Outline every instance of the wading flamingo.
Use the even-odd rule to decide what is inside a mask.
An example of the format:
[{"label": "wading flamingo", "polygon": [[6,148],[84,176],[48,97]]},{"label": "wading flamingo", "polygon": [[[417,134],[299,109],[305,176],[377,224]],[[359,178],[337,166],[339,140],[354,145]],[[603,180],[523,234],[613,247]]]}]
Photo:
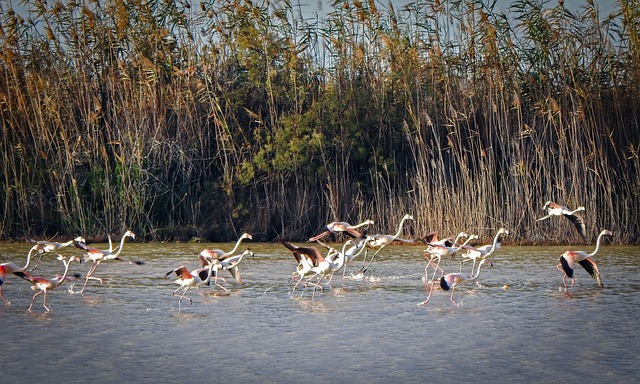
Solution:
[{"label": "wading flamingo", "polygon": [[88,246],[84,242],[74,241],[74,246],[75,246],[88,252],[85,256],[85,261],[92,261],[93,263],[87,273],[83,287],[80,293],[83,293],[90,278],[102,282],[102,279],[93,277],[92,275],[101,262],[107,260],[115,260],[124,261],[130,264],[144,264],[140,261],[133,261],[119,256],[122,250],[126,238],[130,237],[135,240],[135,234],[131,231],[126,231],[121,240],[118,250],[114,254],[109,250],[100,250],[96,248]]},{"label": "wading flamingo", "polygon": [[82,237],[76,237],[75,239],[62,243],[58,242],[44,241],[38,241],[31,239],[30,240],[31,243],[36,243],[36,245],[39,257],[32,269],[32,271],[35,271],[38,265],[44,254],[49,253],[53,253],[60,257],[62,256],[56,252],[64,247],[65,248],[71,245],[75,242],[79,242],[86,243],[86,240]]},{"label": "wading flamingo", "polygon": [[585,207],[581,206],[574,210],[570,210],[566,207],[551,201],[547,201],[542,209],[547,211],[547,215],[536,220],[537,221],[541,221],[546,219],[552,216],[563,216],[567,218],[574,225],[576,229],[583,239],[586,237],[586,230],[584,221],[582,217],[577,214],[576,212],[585,211]]},{"label": "wading flamingo", "polygon": [[[376,251],[367,264],[362,268],[362,272],[365,273],[373,261],[376,255],[389,244],[396,240],[405,241],[409,241],[404,239],[400,239],[399,237],[402,232],[403,227],[405,220],[414,220],[413,216],[409,214],[405,214],[402,218],[399,224],[397,232],[395,235],[372,235],[367,237],[366,243],[367,247],[371,248],[376,249]],[[366,261],[366,251],[365,253],[365,263]]]},{"label": "wading flamingo", "polygon": [[224,270],[228,270],[232,276],[237,282],[241,284],[243,283],[238,265],[242,261],[245,256],[254,256],[253,252],[249,250],[245,250],[242,254],[233,256],[225,257],[220,259],[221,269]]},{"label": "wading flamingo", "polygon": [[565,291],[567,290],[566,277],[570,277],[572,281],[571,286],[573,286],[575,282],[573,276],[575,264],[576,263],[580,264],[596,281],[600,287],[603,287],[600,272],[595,262],[590,257],[595,255],[600,251],[601,240],[604,235],[613,236],[612,232],[608,230],[603,230],[598,236],[595,250],[591,253],[588,254],[584,251],[568,251],[561,255],[560,262],[556,267],[560,270],[564,272],[563,281]]},{"label": "wading flamingo", "polygon": [[79,273],[73,276],[75,277],[67,277],[69,266],[72,261],[81,262],[80,258],[73,256],[67,260],[61,256],[58,259],[62,260],[65,267],[65,270],[62,276],[57,276],[51,279],[47,279],[39,276],[33,276],[25,272],[18,272],[15,274],[32,283],[31,289],[35,291],[40,290],[33,295],[31,303],[28,309],[28,313],[32,311],[32,307],[37,296],[44,293],[43,300],[43,305],[47,313],[52,309],[46,304],[47,292],[51,291],[57,288],[66,281],[74,280],[80,277]]},{"label": "wading flamingo", "polygon": [[[212,275],[217,276],[222,267],[218,260],[215,260],[206,267],[196,269],[190,272],[188,270],[185,266],[181,266],[165,274],[165,279],[174,272],[178,278],[175,283],[181,285],[171,293],[174,295],[181,289],[185,290],[179,298],[179,308],[178,313],[181,313],[181,303],[190,289],[195,287],[197,288],[210,282]],[[189,301],[192,305],[192,301],[190,297],[186,297]],[[226,288],[220,286],[222,288],[227,292]],[[215,284],[219,286],[217,282]]]},{"label": "wading flamingo", "polygon": [[374,223],[374,221],[370,219],[356,225],[352,225],[346,222],[340,222],[336,221],[328,224],[325,231],[309,239],[308,242],[316,241],[325,237],[330,233],[345,233],[355,238],[362,236],[362,234],[356,229],[366,225],[370,225]]},{"label": "wading flamingo", "polygon": [[[320,283],[325,277],[330,275],[329,284],[334,273],[344,265],[345,259],[345,248],[349,244],[345,243],[341,252],[331,248],[326,258],[320,255],[316,266],[311,267],[312,276],[307,279],[307,284],[312,284],[314,287],[312,295],[312,300],[315,296],[315,292],[318,287],[324,290]],[[315,283],[311,283],[311,279],[318,277],[318,279]],[[303,258],[303,264],[305,261]]]},{"label": "wading flamingo", "polygon": [[27,269],[30,263],[32,253],[38,250],[38,245],[32,247],[28,253],[26,261],[25,266],[21,268],[11,262],[8,262],[0,264],[0,296],[4,301],[6,305],[11,305],[10,301],[6,299],[3,293],[3,285],[6,278],[8,274],[15,274],[19,276],[19,274]]},{"label": "wading flamingo", "polygon": [[295,279],[297,274],[298,279],[291,292],[291,297],[295,291],[295,290],[305,276],[313,275],[312,268],[318,266],[318,260],[323,259],[323,256],[317,248],[312,246],[306,247],[299,247],[287,241],[281,240],[280,241],[293,255],[297,263],[296,271],[294,272],[292,277]]},{"label": "wading flamingo", "polygon": [[459,305],[453,298],[454,292],[456,287],[461,283],[467,281],[475,281],[478,277],[480,273],[481,268],[484,264],[488,264],[492,267],[492,262],[488,259],[482,259],[479,263],[476,275],[471,277],[469,277],[462,273],[451,273],[446,275],[442,277],[437,281],[432,281],[430,289],[429,294],[426,300],[417,305],[424,305],[428,303],[430,299],[433,289],[434,285],[439,283],[441,288],[446,291],[451,290],[450,300],[457,306]]},{"label": "wading flamingo", "polygon": [[248,239],[252,240],[252,235],[248,233],[243,233],[237,241],[234,246],[232,250],[228,252],[218,249],[203,249],[198,256],[201,261],[202,267],[207,267],[211,260],[216,259],[220,259],[234,255],[240,245],[244,239]]},{"label": "wading flamingo", "polygon": [[472,276],[478,259],[482,259],[488,257],[493,254],[496,250],[500,248],[499,239],[501,234],[509,235],[509,231],[504,228],[500,228],[495,236],[492,244],[485,245],[477,247],[466,246],[462,248],[467,249],[467,253],[462,255],[464,259],[460,262],[460,272],[462,272],[462,268],[464,263],[473,259],[473,263],[471,271]]},{"label": "wading flamingo", "polygon": [[[453,243],[449,242],[444,242],[443,244],[431,243],[428,248],[424,251],[423,255],[428,261],[427,265],[425,268],[425,277],[429,282],[433,281],[438,270],[440,270],[443,275],[444,271],[439,265],[443,257],[449,256],[453,257],[457,251],[466,246],[472,240],[478,239],[478,235],[468,235],[462,231],[456,238]],[[428,280],[428,270],[429,266],[433,266],[434,269],[433,276]],[[462,237],[468,237],[463,244],[459,245],[458,240]],[[437,258],[437,263],[432,263]],[[449,245],[444,245],[448,243]]]}]

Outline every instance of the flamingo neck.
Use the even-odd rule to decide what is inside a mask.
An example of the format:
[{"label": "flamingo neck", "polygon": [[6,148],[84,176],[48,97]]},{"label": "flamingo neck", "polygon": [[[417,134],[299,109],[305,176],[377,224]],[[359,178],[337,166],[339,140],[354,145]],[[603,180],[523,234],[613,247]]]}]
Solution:
[{"label": "flamingo neck", "polygon": [[407,218],[406,215],[405,218],[404,216],[399,224],[398,230],[394,237],[395,238],[397,238],[401,234],[403,226],[404,223]]},{"label": "flamingo neck", "polygon": [[33,246],[35,247],[32,247],[28,254],[27,259],[25,265],[21,270],[23,271],[27,269],[30,263],[33,251],[35,251],[37,247],[38,246]]},{"label": "flamingo neck", "polygon": [[64,260],[63,263],[65,266],[65,270],[63,274],[58,281],[56,281],[53,288],[56,288],[60,286],[65,280],[69,270],[69,266],[71,262],[71,260],[67,261],[68,260]]},{"label": "flamingo neck", "polygon": [[237,241],[233,249],[225,254],[225,255],[229,255],[233,254],[237,250],[244,238],[242,237],[240,237]]},{"label": "flamingo neck", "polygon": [[605,233],[603,232],[601,232],[598,237],[597,239],[596,246],[595,250],[587,256],[593,256],[599,252],[601,244],[601,240]]},{"label": "flamingo neck", "polygon": [[489,256],[490,255],[495,251],[498,240],[501,233],[499,231],[494,238],[494,240],[492,244],[491,248],[485,256]]},{"label": "flamingo neck", "polygon": [[120,242],[119,248],[115,254],[113,254],[114,257],[118,256],[121,252],[123,248],[124,243],[125,243],[126,236],[127,235],[123,236]]}]

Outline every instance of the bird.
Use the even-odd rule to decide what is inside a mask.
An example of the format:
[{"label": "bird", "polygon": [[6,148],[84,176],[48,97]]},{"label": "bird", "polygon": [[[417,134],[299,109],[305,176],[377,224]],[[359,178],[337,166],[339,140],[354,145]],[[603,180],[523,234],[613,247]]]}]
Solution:
[{"label": "bird", "polygon": [[[181,303],[190,289],[196,287],[196,288],[209,283],[213,275],[217,276],[222,267],[218,260],[213,260],[207,267],[199,268],[189,272],[185,266],[181,266],[170,271],[165,274],[165,279],[174,272],[178,278],[175,283],[181,285],[171,293],[174,295],[181,289],[185,290],[179,298],[179,306],[178,313],[181,313]],[[191,298],[185,297],[189,300],[189,304],[193,304]],[[226,288],[220,286],[222,288],[226,291]],[[216,281],[215,284],[219,286]]]},{"label": "bird", "polygon": [[[453,242],[446,239],[438,241],[443,243],[442,244],[436,243],[429,243],[429,245],[422,255],[429,261],[425,269],[425,278],[428,278],[428,267],[433,265],[434,269],[433,275],[429,281],[433,281],[438,268],[443,273],[445,272],[439,266],[443,257],[450,256],[454,256],[456,252],[467,245],[472,240],[478,239],[478,235],[468,235],[462,231],[455,239]],[[458,241],[461,237],[467,237],[467,240],[459,246]],[[437,259],[437,263],[433,264],[433,259]]]},{"label": "bird", "polygon": [[[315,292],[317,288],[325,289],[320,284],[322,280],[328,276],[330,276],[329,284],[333,275],[333,274],[343,266],[345,258],[344,250],[347,244],[344,244],[342,253],[332,248],[326,257],[320,255],[317,261],[317,265],[311,267],[312,276],[307,279],[307,283],[314,285],[312,296],[312,300],[315,296]],[[314,283],[311,283],[311,280],[316,277],[319,279]],[[308,259],[303,258],[302,262],[305,263]]]},{"label": "bird", "polygon": [[31,289],[37,292],[33,295],[31,303],[28,309],[28,313],[32,311],[32,307],[37,296],[44,293],[43,300],[43,305],[47,313],[51,311],[51,310],[46,301],[48,292],[57,288],[63,283],[80,277],[79,273],[72,277],[68,277],[69,266],[72,261],[81,262],[81,258],[74,256],[70,257],[68,260],[61,256],[57,258],[62,260],[65,267],[65,270],[63,274],[50,279],[39,276],[34,276],[27,272],[16,272],[17,275],[32,283]]},{"label": "bird", "polygon": [[[366,246],[366,237],[364,234],[359,237],[352,239],[347,240],[343,246],[343,252],[345,256],[343,271],[343,276],[345,275],[347,268],[348,263],[349,263],[367,249]],[[351,245],[348,249],[344,249],[347,245]]]},{"label": "bird", "polygon": [[463,256],[464,259],[460,262],[460,272],[462,272],[462,267],[464,263],[470,260],[473,260],[473,263],[471,271],[472,276],[478,259],[482,259],[488,257],[500,248],[499,238],[501,234],[509,235],[509,231],[504,228],[500,228],[495,236],[492,244],[485,245],[477,247],[467,246],[462,247],[468,251]]},{"label": "bird", "polygon": [[54,253],[59,256],[61,255],[56,252],[59,250],[67,247],[71,245],[76,241],[79,242],[86,243],[86,240],[82,237],[76,237],[75,239],[62,243],[58,242],[44,241],[38,241],[31,239],[30,240],[31,243],[36,243],[37,248],[39,257],[32,269],[32,271],[36,270],[39,263],[45,253]]},{"label": "bird", "polygon": [[576,282],[573,276],[575,264],[576,263],[580,264],[596,281],[599,286],[603,288],[603,285],[600,273],[596,263],[590,258],[599,252],[603,236],[613,236],[612,231],[606,230],[601,231],[597,239],[595,250],[591,253],[588,254],[584,251],[567,251],[560,256],[560,263],[555,267],[564,272],[563,281],[565,291],[567,290],[566,277],[570,277],[572,281],[571,286]]},{"label": "bird", "polygon": [[[371,248],[376,249],[376,251],[369,261],[365,268],[363,265],[362,272],[366,272],[375,257],[382,249],[396,240],[400,240],[407,241],[407,240],[398,238],[402,232],[403,227],[405,220],[414,220],[413,216],[409,214],[405,214],[402,218],[399,224],[398,229],[395,235],[371,235],[367,237],[366,243],[367,247]],[[366,261],[366,251],[365,253],[365,263]]]},{"label": "bird", "polygon": [[312,268],[318,266],[318,260],[322,259],[323,257],[319,250],[315,246],[301,247],[297,246],[288,241],[280,240],[280,241],[293,255],[297,263],[296,271],[294,272],[292,277],[295,279],[297,274],[298,279],[291,292],[292,296],[297,287],[301,282],[303,278],[312,274]]},{"label": "bird", "polygon": [[571,221],[582,238],[586,238],[586,231],[585,224],[583,218],[576,212],[585,211],[585,207],[581,206],[573,210],[569,210],[567,207],[563,206],[551,201],[547,201],[542,209],[547,211],[547,215],[543,217],[536,219],[536,221],[541,221],[546,219],[552,216],[562,216],[566,217],[570,221]]},{"label": "bird", "polygon": [[135,241],[136,234],[129,230],[122,236],[118,250],[114,254],[111,249],[109,250],[100,250],[94,247],[90,247],[83,242],[78,241],[74,241],[74,246],[75,246],[88,252],[85,256],[85,261],[92,261],[93,263],[86,275],[84,284],[81,293],[83,293],[90,278],[100,281],[101,284],[103,280],[92,276],[98,266],[102,261],[109,260],[115,260],[124,261],[130,264],[144,264],[140,261],[133,261],[119,256],[122,250],[126,238],[130,237]]},{"label": "bird", "polygon": [[426,300],[417,305],[424,305],[428,303],[430,299],[433,289],[434,285],[439,283],[441,288],[446,291],[451,290],[450,300],[457,306],[461,305],[453,299],[454,292],[456,287],[461,283],[467,281],[476,281],[480,273],[481,267],[485,264],[493,265],[492,261],[488,259],[482,259],[479,263],[478,268],[476,274],[470,277],[463,273],[450,273],[442,277],[437,281],[432,281],[430,289],[429,294]]},{"label": "bird", "polygon": [[10,301],[7,300],[3,293],[3,285],[7,275],[10,274],[16,274],[25,271],[29,266],[33,252],[37,251],[38,249],[37,245],[32,247],[28,253],[25,265],[23,268],[19,267],[15,264],[11,262],[8,262],[0,264],[0,296],[4,301],[6,305],[11,305]]},{"label": "bird", "polygon": [[233,249],[229,252],[225,252],[219,249],[205,249],[199,253],[198,257],[199,257],[201,261],[202,267],[206,267],[212,259],[220,259],[225,257],[232,256],[236,251],[244,239],[248,239],[252,240],[252,235],[248,233],[243,233],[237,241]]},{"label": "bird", "polygon": [[228,270],[232,276],[237,282],[241,284],[243,283],[238,265],[242,261],[245,256],[254,256],[254,253],[249,250],[245,250],[242,254],[238,255],[230,256],[219,259],[221,266],[221,270]]},{"label": "bird", "polygon": [[356,225],[352,225],[347,222],[336,221],[329,223],[326,227],[326,231],[319,234],[310,238],[307,242],[312,242],[321,239],[325,237],[330,233],[345,233],[355,238],[361,236],[361,233],[356,229],[363,226],[368,225],[374,224],[374,220],[369,219]]}]

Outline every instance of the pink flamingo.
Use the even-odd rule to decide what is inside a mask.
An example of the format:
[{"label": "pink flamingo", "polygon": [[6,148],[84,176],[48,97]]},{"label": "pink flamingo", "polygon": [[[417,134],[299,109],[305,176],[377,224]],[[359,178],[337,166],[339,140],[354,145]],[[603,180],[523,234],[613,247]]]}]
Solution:
[{"label": "pink flamingo", "polygon": [[44,254],[49,253],[54,253],[60,257],[62,256],[56,252],[63,248],[65,248],[71,245],[75,242],[79,242],[86,243],[86,240],[82,237],[76,237],[75,239],[62,243],[58,242],[30,240],[30,242],[35,243],[37,248],[39,257],[31,271],[35,271],[37,267]]},{"label": "pink flamingo", "polygon": [[91,279],[98,280],[101,284],[103,280],[92,276],[98,266],[102,261],[109,260],[115,260],[124,261],[130,264],[144,264],[140,261],[133,261],[119,256],[122,250],[126,238],[130,237],[135,240],[135,234],[131,231],[126,231],[121,240],[118,250],[114,253],[110,250],[100,250],[94,247],[90,247],[83,242],[74,241],[75,246],[86,251],[85,261],[94,261],[87,273],[81,293],[83,293],[90,278]]},{"label": "pink flamingo", "polygon": [[466,246],[462,247],[467,250],[467,253],[463,255],[463,259],[460,263],[460,272],[462,272],[462,267],[464,263],[470,260],[473,260],[473,263],[471,271],[472,276],[478,259],[486,258],[493,254],[496,250],[500,248],[499,238],[501,234],[509,235],[509,231],[504,228],[500,228],[495,236],[492,244],[485,245],[477,247]]},{"label": "pink flamingo", "polygon": [[7,300],[3,293],[3,285],[6,278],[8,274],[15,274],[19,276],[19,274],[27,269],[30,263],[31,258],[33,252],[39,250],[37,245],[31,248],[27,256],[27,259],[24,267],[19,267],[12,262],[8,262],[0,264],[0,296],[4,301],[6,305],[11,305],[10,301]]},{"label": "pink flamingo", "polygon": [[231,256],[234,254],[244,239],[248,239],[252,240],[252,235],[248,233],[243,233],[240,237],[235,244],[234,248],[230,252],[225,252],[219,249],[203,249],[198,256],[201,261],[202,267],[206,267],[213,259],[220,259]]},{"label": "pink flamingo", "polygon": [[584,251],[568,251],[560,256],[560,263],[555,267],[564,272],[563,281],[565,291],[567,290],[566,277],[570,277],[572,281],[571,286],[573,286],[575,282],[573,276],[575,264],[576,263],[580,264],[596,281],[600,287],[603,287],[600,273],[597,265],[590,257],[595,255],[600,251],[601,240],[604,235],[613,236],[612,232],[608,230],[603,230],[598,236],[595,250],[591,253],[588,254]]},{"label": "pink flamingo", "polygon": [[47,279],[39,276],[33,276],[25,272],[17,272],[16,274],[32,283],[32,291],[40,290],[33,295],[31,303],[28,309],[28,313],[32,311],[32,307],[37,296],[44,293],[43,300],[43,305],[47,313],[52,309],[46,304],[47,292],[51,291],[57,288],[66,281],[74,280],[81,275],[78,274],[73,277],[67,277],[69,266],[72,261],[80,262],[81,259],[73,255],[68,261],[62,257],[59,257],[65,266],[65,270],[62,276],[57,276],[51,279]]},{"label": "pink flamingo", "polygon": [[[449,242],[442,240],[442,244],[434,243],[430,243],[429,247],[424,251],[423,255],[428,261],[427,265],[425,268],[425,278],[428,278],[428,270],[429,266],[433,266],[434,270],[433,275],[429,281],[429,282],[433,281],[438,270],[440,270],[443,275],[445,270],[439,267],[442,257],[454,256],[456,252],[467,245],[471,240],[478,239],[478,235],[470,235],[470,236],[463,232],[461,232],[456,238],[453,243]],[[462,237],[467,237],[467,240],[463,244],[459,245],[458,240]],[[432,263],[437,258],[437,263]]]},{"label": "pink flamingo", "polygon": [[363,235],[356,229],[366,225],[370,225],[374,223],[374,221],[370,219],[356,225],[352,225],[346,222],[341,222],[337,221],[329,223],[326,227],[326,231],[323,232],[309,239],[308,242],[312,242],[321,239],[325,237],[330,233],[347,233],[355,238]]},{"label": "pink flamingo", "polygon": [[[397,234],[391,235],[374,235],[368,236],[366,242],[366,246],[370,248],[377,249],[373,256],[371,258],[366,266],[362,268],[362,272],[365,273],[374,259],[377,254],[388,245],[392,243],[397,240],[407,242],[411,242],[413,241],[399,238],[402,231],[405,220],[414,220],[413,216],[409,214],[405,214],[402,218],[398,226]],[[366,251],[365,253],[365,263],[366,261]]]},{"label": "pink flamingo", "polygon": [[573,224],[580,235],[584,238],[586,237],[586,230],[584,221],[581,216],[579,216],[576,212],[585,211],[585,207],[581,206],[573,210],[569,210],[567,207],[563,206],[551,201],[547,201],[542,209],[547,211],[547,215],[536,220],[537,221],[541,221],[546,219],[552,216],[563,216],[573,223]]},{"label": "pink flamingo", "polygon": [[[479,263],[476,275],[475,276],[469,277],[462,273],[451,273],[444,276],[439,279],[439,285],[442,289],[446,291],[451,290],[450,300],[457,306],[461,305],[453,299],[454,292],[456,287],[463,282],[468,281],[476,281],[479,275],[482,265],[486,264],[493,265],[489,259],[482,259]],[[438,281],[432,281],[430,289],[429,294],[426,300],[417,305],[424,305],[428,303],[430,299],[433,289],[434,285],[438,283]]]},{"label": "pink flamingo", "polygon": [[[175,283],[181,285],[171,293],[174,295],[181,289],[185,290],[179,298],[179,308],[178,313],[181,313],[181,303],[190,289],[195,287],[197,288],[210,282],[212,275],[216,275],[216,280],[215,284],[227,291],[224,287],[220,286],[217,282],[217,277],[218,273],[222,267],[218,260],[215,260],[206,267],[196,269],[190,272],[188,270],[185,266],[181,266],[165,274],[165,278],[174,272],[178,278]],[[193,304],[191,298],[185,297],[189,300],[189,304]]]}]

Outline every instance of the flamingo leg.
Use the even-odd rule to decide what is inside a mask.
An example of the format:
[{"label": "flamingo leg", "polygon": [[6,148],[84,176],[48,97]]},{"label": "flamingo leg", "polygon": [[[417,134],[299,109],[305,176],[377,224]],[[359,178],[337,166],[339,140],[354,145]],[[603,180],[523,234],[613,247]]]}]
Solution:
[{"label": "flamingo leg", "polygon": [[451,289],[451,291],[450,300],[457,306],[461,305],[460,304],[456,302],[453,298],[455,289],[456,286],[454,284]]},{"label": "flamingo leg", "polygon": [[46,291],[41,291],[39,292],[38,292],[33,295],[31,303],[28,309],[28,312],[30,312],[32,311],[32,307],[36,297],[42,293]]},{"label": "flamingo leg", "polygon": [[43,299],[43,305],[47,312],[51,311],[50,307],[48,306],[46,302],[47,296],[47,290],[45,290],[41,292],[44,292]]},{"label": "flamingo leg", "polygon": [[433,289],[433,288],[436,283],[437,282],[431,282],[431,285],[428,296],[426,300],[417,304],[419,306],[427,304],[429,302]]},{"label": "flamingo leg", "polygon": [[99,264],[99,262],[95,261],[97,262],[94,262],[87,273],[83,287],[81,291],[80,290],[81,295],[84,291],[91,276],[92,275]]},{"label": "flamingo leg", "polygon": [[[186,287],[186,288],[181,296],[180,295],[179,302],[179,309],[178,313],[182,312],[181,311],[181,303],[186,294],[190,289],[192,287]],[[192,304],[192,301],[190,297],[185,297],[189,300],[190,304]]]},{"label": "flamingo leg", "polygon": [[7,306],[11,305],[11,304],[6,298],[3,294],[2,291],[2,281],[0,281],[0,298],[1,296]]}]

